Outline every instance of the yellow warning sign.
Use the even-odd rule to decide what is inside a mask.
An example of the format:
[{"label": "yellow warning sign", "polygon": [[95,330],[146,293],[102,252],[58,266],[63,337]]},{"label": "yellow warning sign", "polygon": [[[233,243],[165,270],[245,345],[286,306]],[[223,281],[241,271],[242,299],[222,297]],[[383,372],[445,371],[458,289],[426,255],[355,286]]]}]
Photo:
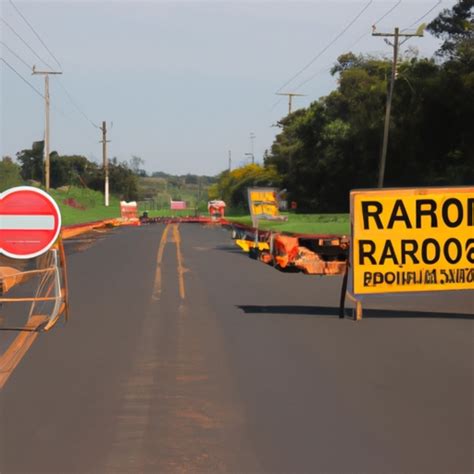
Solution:
[{"label": "yellow warning sign", "polygon": [[351,257],[353,284],[353,293],[359,294],[474,289],[474,187],[459,187],[457,188],[435,188],[368,190],[356,190],[351,192],[351,214],[352,234]]},{"label": "yellow warning sign", "polygon": [[278,199],[277,194],[277,190],[274,188],[248,188],[248,199],[250,211],[254,227],[256,227],[256,223],[259,219],[272,220],[284,220],[283,216],[280,216]]}]

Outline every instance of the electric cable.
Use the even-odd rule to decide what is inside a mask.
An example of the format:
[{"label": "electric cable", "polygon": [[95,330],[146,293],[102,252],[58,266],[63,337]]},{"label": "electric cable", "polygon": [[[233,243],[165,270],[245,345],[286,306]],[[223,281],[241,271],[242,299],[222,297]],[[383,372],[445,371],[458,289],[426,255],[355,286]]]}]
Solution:
[{"label": "electric cable", "polygon": [[400,0],[392,7],[381,17],[373,23],[373,26],[375,26],[381,21],[384,19],[399,6],[402,2],[402,0]]},{"label": "electric cable", "polygon": [[[374,22],[374,26],[378,23],[384,19],[399,6],[402,2],[402,0],[400,0],[386,12],[378,19]],[[294,90],[298,90],[323,72],[326,72],[324,71],[318,71],[307,79],[300,83]],[[361,41],[365,37],[370,35],[370,33],[365,33],[359,37],[351,46],[354,46]]]},{"label": "electric cable", "polygon": [[25,22],[29,27],[41,43],[61,69],[62,71],[62,65],[48,47],[40,36],[36,31],[34,28],[14,3],[13,0],[9,0],[11,4],[15,10]]},{"label": "electric cable", "polygon": [[94,127],[99,129],[100,127],[93,122],[78,105],[75,101],[72,96],[65,87],[59,79],[57,82],[63,90],[68,98],[72,104],[76,109],[83,117],[86,121],[87,121]]},{"label": "electric cable", "polygon": [[18,76],[31,88],[41,97],[44,99],[45,99],[44,95],[34,86],[26,79],[12,66],[2,57],[0,57],[0,60],[5,64]]},{"label": "electric cable", "polygon": [[0,19],[27,47],[37,58],[49,68],[53,70],[52,66],[50,65],[36,53],[36,52],[16,31],[4,18],[0,18]]},{"label": "electric cable", "polygon": [[351,27],[362,15],[369,7],[373,2],[373,0],[370,0],[362,9],[342,30],[335,38],[331,41],[314,57],[310,61],[278,89],[277,93],[279,92],[305,71],[320,57]]},{"label": "electric cable", "polygon": [[415,26],[416,25],[426,17],[441,4],[443,0],[438,0],[438,2],[432,7],[423,15],[412,23],[412,24],[405,28],[400,31],[405,31]]},{"label": "electric cable", "polygon": [[2,45],[13,55],[29,69],[31,70],[33,68],[29,64],[14,51],[5,43],[2,41],[0,41],[1,46]]},{"label": "electric cable", "polygon": [[[35,29],[14,3],[12,0],[9,1],[13,7],[29,27],[60,68],[62,69],[62,65],[46,44],[42,39]],[[84,118],[95,128],[100,128],[93,122],[92,122],[78,105],[64,85],[58,80],[58,83],[64,91],[71,103]],[[38,59],[51,69],[53,69],[51,65],[47,63],[44,59],[39,56],[36,52],[19,34],[9,23],[2,19],[2,20],[10,29],[28,48]],[[19,59],[22,63],[31,68],[23,59],[12,50],[5,43],[1,42],[7,49]],[[61,109],[55,109],[64,117],[68,118]]]}]

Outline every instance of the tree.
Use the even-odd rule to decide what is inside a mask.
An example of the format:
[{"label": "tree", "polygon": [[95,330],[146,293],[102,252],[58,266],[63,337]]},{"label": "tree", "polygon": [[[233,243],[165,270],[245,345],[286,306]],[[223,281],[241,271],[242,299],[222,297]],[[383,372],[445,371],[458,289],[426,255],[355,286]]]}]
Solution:
[{"label": "tree", "polygon": [[427,29],[435,36],[444,40],[443,44],[437,52],[439,56],[453,59],[469,52],[472,58],[474,45],[474,21],[473,16],[474,0],[460,0],[455,4],[451,10],[445,9],[428,25]]},{"label": "tree", "polygon": [[[265,165],[274,165],[283,178],[283,186],[288,189],[290,200],[298,201],[298,210],[316,212],[348,212],[348,194],[351,189],[376,187],[387,85],[391,64],[388,60],[348,53],[339,57],[331,72],[338,75],[338,87],[328,95],[284,118],[278,124],[281,129],[265,159]],[[464,52],[440,64],[431,59],[419,58],[412,54],[400,60],[393,101],[391,126],[385,182],[387,187],[473,184],[474,180],[474,135],[472,131],[472,117],[474,113],[474,64]]]},{"label": "tree", "polygon": [[86,186],[99,172],[98,166],[94,163],[89,161],[86,157],[78,155],[73,155],[69,156],[65,155],[61,156],[54,152],[50,156],[51,168],[51,186],[55,188],[66,185],[73,185]]},{"label": "tree", "polygon": [[142,176],[146,177],[147,175],[146,171],[142,168],[145,163],[145,161],[140,157],[132,154],[132,158],[130,160],[130,168],[134,174],[138,176]]},{"label": "tree", "polygon": [[21,170],[20,166],[15,163],[12,158],[8,156],[4,156],[0,162],[0,193],[10,188],[21,185],[22,181],[20,171]]},{"label": "tree", "polygon": [[327,96],[315,101],[306,109],[301,109],[282,120],[279,125],[283,130],[277,137],[265,162],[276,166],[279,173],[283,175],[283,186],[287,188],[290,200],[297,201],[299,210],[308,211],[340,211],[347,210],[348,202],[347,194],[351,187],[369,187],[376,183],[377,165],[382,133],[387,71],[391,68],[388,61],[346,53],[340,57],[331,72],[339,76],[338,88]]},{"label": "tree", "polygon": [[247,208],[247,188],[255,186],[280,186],[281,180],[274,166],[267,166],[263,167],[257,164],[250,164],[243,167],[234,169],[230,172],[227,170],[221,173],[216,183],[210,186],[208,193],[210,199],[221,199],[225,201],[229,207],[236,208]]},{"label": "tree", "polygon": [[24,180],[33,180],[43,182],[44,172],[43,159],[44,141],[38,141],[33,143],[31,149],[25,149],[16,154],[17,158],[21,165],[21,175]]}]

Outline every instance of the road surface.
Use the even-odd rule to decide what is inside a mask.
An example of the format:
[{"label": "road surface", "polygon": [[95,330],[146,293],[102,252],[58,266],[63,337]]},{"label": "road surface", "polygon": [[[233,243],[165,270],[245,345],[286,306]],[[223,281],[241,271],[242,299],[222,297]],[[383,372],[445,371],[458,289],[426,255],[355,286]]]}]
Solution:
[{"label": "road surface", "polygon": [[473,334],[474,292],[365,298],[363,322],[337,319],[340,278],[281,273],[247,257],[235,248],[225,229],[198,226],[157,224],[96,234],[67,243],[71,299],[71,321],[38,337],[0,392],[0,473],[241,473],[398,472],[473,472]]}]

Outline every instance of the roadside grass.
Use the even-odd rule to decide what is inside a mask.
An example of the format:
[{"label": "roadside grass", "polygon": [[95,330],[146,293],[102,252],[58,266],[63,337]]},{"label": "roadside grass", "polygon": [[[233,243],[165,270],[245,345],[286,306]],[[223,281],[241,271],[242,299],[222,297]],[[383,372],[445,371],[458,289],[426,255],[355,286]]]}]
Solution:
[{"label": "roadside grass", "polygon": [[[272,230],[282,232],[300,233],[307,234],[323,234],[346,235],[350,235],[350,218],[348,214],[304,214],[282,213],[288,217],[288,221],[259,221],[259,229]],[[231,215],[225,217],[230,221],[247,225],[252,225],[250,216],[235,216]]]},{"label": "roadside grass", "polygon": [[[284,222],[260,221],[259,225],[259,229],[272,230],[279,232],[286,232],[308,234],[319,234],[350,235],[350,219],[349,214],[304,214],[282,213],[288,217],[288,221]],[[160,210],[151,210],[147,211],[149,217],[186,217],[195,215],[195,209],[190,209],[179,211],[173,211],[169,209],[162,209]],[[249,215],[241,215],[238,213],[233,213],[225,216],[229,221],[250,226],[253,224]],[[198,210],[197,215],[208,216],[207,210]],[[139,208],[140,216],[144,210]]]},{"label": "roadside grass", "polygon": [[207,193],[209,185],[201,182],[193,183],[186,183],[184,179],[168,177],[139,177],[138,184],[139,204],[143,210],[149,209],[152,210],[166,208],[170,204],[170,199],[187,201],[189,207],[194,208],[198,204],[207,206]]},{"label": "roadside grass", "polygon": [[[118,217],[120,217],[120,202],[118,198],[110,196],[110,203],[109,207],[105,207],[104,202],[104,196],[101,192],[71,186],[58,189],[51,189],[49,193],[55,200],[60,208],[63,225],[71,225]],[[84,208],[84,209],[74,207],[65,203],[66,199]]]},{"label": "roadside grass", "polygon": [[[50,194],[56,201],[61,211],[63,225],[71,225],[113,218],[120,217],[120,199],[111,195],[109,208],[104,206],[104,195],[100,192],[73,186],[69,186],[50,190]],[[272,230],[279,232],[285,232],[309,234],[325,234],[350,235],[350,218],[348,214],[306,214],[282,213],[288,217],[288,221],[284,222],[260,221],[259,229]],[[199,215],[208,216],[207,209],[200,207],[196,212],[194,208],[177,211],[168,208],[148,211],[149,217],[181,217]],[[240,212],[231,212],[226,217],[229,221],[252,226],[251,217]],[[139,207],[139,215],[141,215],[144,209]]]}]

